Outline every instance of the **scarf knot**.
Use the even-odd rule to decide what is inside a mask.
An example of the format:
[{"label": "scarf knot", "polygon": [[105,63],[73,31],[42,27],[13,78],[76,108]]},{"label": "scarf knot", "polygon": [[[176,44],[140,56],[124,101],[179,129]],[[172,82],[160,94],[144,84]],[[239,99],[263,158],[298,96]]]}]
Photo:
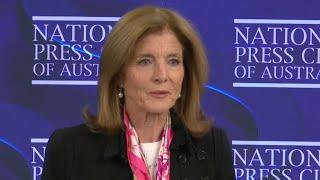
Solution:
[{"label": "scarf knot", "polygon": [[124,111],[124,116],[123,122],[124,122],[126,138],[127,142],[127,153],[129,164],[133,172],[134,178],[136,180],[170,180],[170,153],[169,148],[171,141],[173,137],[173,132],[171,128],[171,122],[170,115],[168,116],[167,121],[165,125],[163,130],[159,152],[157,159],[157,171],[155,177],[151,177],[153,176],[149,169],[142,150],[137,133],[134,128],[131,124],[128,115],[126,111]]}]

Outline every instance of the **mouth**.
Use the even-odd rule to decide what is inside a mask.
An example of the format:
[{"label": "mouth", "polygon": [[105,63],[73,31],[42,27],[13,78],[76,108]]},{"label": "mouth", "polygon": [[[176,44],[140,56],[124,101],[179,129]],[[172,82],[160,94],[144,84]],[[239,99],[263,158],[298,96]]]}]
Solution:
[{"label": "mouth", "polygon": [[152,91],[148,93],[153,97],[158,98],[164,98],[170,95],[170,92],[165,90],[155,90],[157,91]]}]

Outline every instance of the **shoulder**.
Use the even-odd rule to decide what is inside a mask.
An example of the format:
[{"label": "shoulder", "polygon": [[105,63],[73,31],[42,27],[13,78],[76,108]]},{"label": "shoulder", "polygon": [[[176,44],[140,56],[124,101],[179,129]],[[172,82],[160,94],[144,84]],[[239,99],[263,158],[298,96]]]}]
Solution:
[{"label": "shoulder", "polygon": [[83,124],[81,124],[74,126],[70,127],[60,128],[55,130],[52,134],[50,138],[51,139],[55,137],[68,136],[72,136],[85,135],[89,135],[91,133],[87,125]]},{"label": "shoulder", "polygon": [[54,131],[51,135],[47,144],[45,153],[44,162],[43,168],[42,179],[48,180],[59,179],[68,179],[70,173],[75,161],[80,158],[86,157],[90,158],[92,153],[94,156],[100,148],[99,142],[103,139],[101,134],[92,133],[89,129],[85,124],[81,124],[76,126],[58,129]]},{"label": "shoulder", "polygon": [[48,142],[56,140],[73,141],[79,139],[83,140],[94,137],[98,136],[102,136],[104,134],[99,133],[95,133],[91,131],[89,127],[85,124],[81,124],[69,127],[60,128],[55,130],[51,135]]},{"label": "shoulder", "polygon": [[80,141],[77,139],[83,139],[83,137],[87,137],[91,135],[89,134],[92,134],[89,129],[85,124],[82,124],[71,127],[60,128],[53,131],[53,132],[49,138],[47,145],[46,151],[50,153],[51,152],[59,153],[66,150],[67,147],[73,146],[74,143],[76,143],[76,141]]},{"label": "shoulder", "polygon": [[211,128],[205,135],[200,138],[194,138],[194,140],[195,144],[198,150],[196,155],[200,157],[201,153],[203,158],[204,157],[208,154],[208,159],[210,163],[210,167],[214,168],[213,169],[215,179],[231,180],[235,180],[234,169],[232,160],[232,156],[230,142],[225,131],[221,128],[215,127],[211,127]]},{"label": "shoulder", "polygon": [[211,127],[209,131],[201,137],[200,138],[196,138],[196,141],[200,141],[206,143],[213,144],[217,147],[214,148],[218,148],[221,147],[222,149],[221,145],[230,145],[230,141],[226,133],[222,128],[216,127]]},{"label": "shoulder", "polygon": [[[46,148],[46,156],[49,155],[49,157],[53,154],[57,155],[58,156],[61,154],[66,154],[71,155],[76,153],[77,155],[87,152],[96,151],[100,149],[104,146],[104,142],[105,136],[103,135],[104,134],[91,132],[89,128],[86,124],[82,124],[71,127],[61,128],[54,131],[51,135],[48,141]],[[64,158],[65,155],[62,155],[61,158]]]},{"label": "shoulder", "polygon": [[73,150],[73,151],[78,148],[85,148],[89,145],[95,144],[94,145],[96,146],[99,141],[104,138],[103,134],[99,133],[94,133],[90,131],[89,127],[85,124],[81,124],[74,126],[70,127],[60,128],[56,130],[52,133],[50,137],[47,145],[47,149],[56,149],[56,151],[62,150],[66,151],[67,150]]},{"label": "shoulder", "polygon": [[231,142],[227,135],[227,133],[221,128],[213,127],[211,130],[211,136],[213,136],[214,140],[217,144],[222,144],[222,145],[226,144],[230,144]]},{"label": "shoulder", "polygon": [[233,163],[232,159],[231,142],[226,133],[223,129],[215,127],[213,127],[208,134],[209,143],[210,143],[211,154],[213,159],[212,159],[216,165],[215,166],[216,176],[220,178],[217,179],[224,179],[228,180],[235,179]]},{"label": "shoulder", "polygon": [[206,151],[212,156],[213,156],[214,161],[219,162],[221,162],[222,159],[227,158],[229,161],[231,158],[231,142],[228,137],[225,131],[221,128],[215,127],[211,127],[209,131],[202,136],[200,137],[193,137],[188,133],[191,138],[191,141],[194,146],[196,151],[198,150],[198,151],[202,149]]}]

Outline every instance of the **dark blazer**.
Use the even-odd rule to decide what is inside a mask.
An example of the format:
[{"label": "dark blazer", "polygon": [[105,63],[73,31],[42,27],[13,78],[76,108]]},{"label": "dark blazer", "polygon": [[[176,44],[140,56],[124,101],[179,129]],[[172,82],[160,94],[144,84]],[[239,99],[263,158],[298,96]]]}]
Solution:
[{"label": "dark blazer", "polygon": [[[43,170],[42,175],[42,180],[132,180],[133,176],[126,155],[126,142],[124,132],[113,136],[107,136],[102,134],[90,132],[86,125],[82,124],[74,127],[56,130],[51,136],[47,145]],[[235,179],[231,153],[228,139],[223,130],[216,128],[212,128],[210,132],[201,138],[193,138],[182,124],[173,120],[172,125],[174,132],[174,136],[170,146],[170,180],[231,180]]]}]

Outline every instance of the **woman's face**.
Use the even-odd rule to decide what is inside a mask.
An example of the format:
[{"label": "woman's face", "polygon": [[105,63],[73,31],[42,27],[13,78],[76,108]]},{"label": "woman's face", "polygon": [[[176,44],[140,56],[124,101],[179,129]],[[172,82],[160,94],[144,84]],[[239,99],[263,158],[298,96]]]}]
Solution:
[{"label": "woman's face", "polygon": [[182,46],[172,31],[165,29],[164,30],[146,35],[137,43],[133,59],[131,59],[125,70],[123,85],[125,97],[125,104],[126,108],[137,112],[145,112],[160,113],[167,112],[175,103],[180,93],[184,75],[183,57]]}]

